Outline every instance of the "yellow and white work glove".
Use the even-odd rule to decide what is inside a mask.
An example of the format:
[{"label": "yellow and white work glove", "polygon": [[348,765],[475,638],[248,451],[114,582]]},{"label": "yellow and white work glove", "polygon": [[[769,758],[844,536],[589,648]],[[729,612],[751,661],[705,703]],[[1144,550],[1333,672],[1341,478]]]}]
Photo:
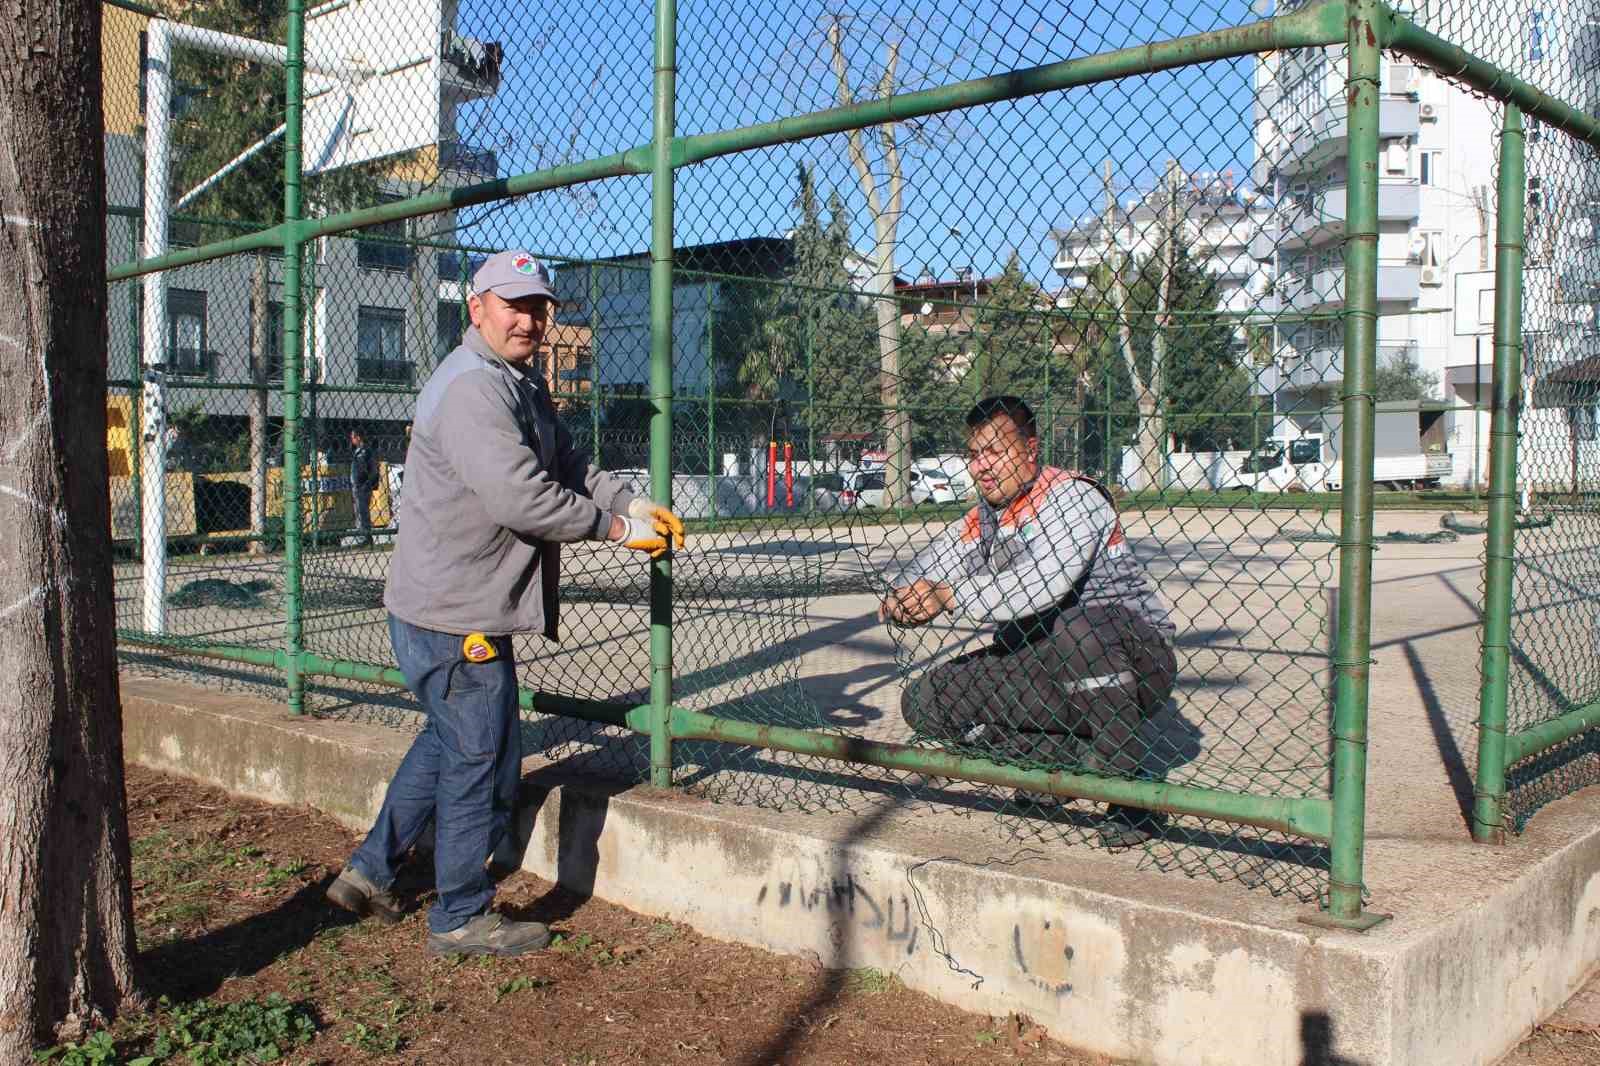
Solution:
[{"label": "yellow and white work glove", "polygon": [[685,546],[684,527],[682,520],[667,508],[656,503],[645,497],[635,497],[630,503],[628,509],[628,518],[649,524],[662,538],[670,538],[673,547],[680,550]]},{"label": "yellow and white work glove", "polygon": [[616,520],[623,525],[622,534],[616,541],[626,548],[647,553],[653,560],[666,554],[669,543],[666,535],[649,522],[626,515],[615,515]]}]

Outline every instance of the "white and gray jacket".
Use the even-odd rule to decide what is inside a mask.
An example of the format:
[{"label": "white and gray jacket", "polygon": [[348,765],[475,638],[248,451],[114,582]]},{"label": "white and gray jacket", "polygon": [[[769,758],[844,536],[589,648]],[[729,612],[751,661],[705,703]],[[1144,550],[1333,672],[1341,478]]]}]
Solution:
[{"label": "white and gray jacket", "polygon": [[543,383],[494,355],[475,328],[468,328],[462,342],[432,373],[419,396],[406,461],[398,540],[389,568],[384,600],[388,612],[413,625],[451,634],[540,632],[556,640],[558,616],[559,542],[607,538],[614,513],[624,513],[633,496],[621,481],[598,469],[576,450]]},{"label": "white and gray jacket", "polygon": [[907,574],[950,586],[956,615],[1000,625],[999,642],[1011,648],[1046,634],[1060,611],[1075,607],[1120,606],[1140,616],[1170,642],[1176,636],[1174,623],[1140,562],[1129,547],[1114,506],[1105,491],[1094,481],[1058,468],[1046,467],[1005,510],[997,510],[982,499],[974,509],[939,535],[914,560]]}]

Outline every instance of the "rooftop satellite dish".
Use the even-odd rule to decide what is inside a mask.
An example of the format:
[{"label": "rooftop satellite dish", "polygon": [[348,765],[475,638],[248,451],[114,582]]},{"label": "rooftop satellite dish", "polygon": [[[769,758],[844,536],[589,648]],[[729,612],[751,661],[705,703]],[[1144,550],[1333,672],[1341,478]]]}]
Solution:
[{"label": "rooftop satellite dish", "polygon": [[920,306],[919,313],[925,316],[931,314],[933,310],[933,306],[931,302],[925,300]]}]

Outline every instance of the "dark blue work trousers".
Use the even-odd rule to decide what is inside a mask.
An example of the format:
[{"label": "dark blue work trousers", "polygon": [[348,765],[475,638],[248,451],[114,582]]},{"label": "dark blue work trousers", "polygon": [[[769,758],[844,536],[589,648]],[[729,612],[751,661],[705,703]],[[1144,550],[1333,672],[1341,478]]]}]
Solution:
[{"label": "dark blue work trousers", "polygon": [[390,638],[401,670],[427,716],[426,727],[418,734],[393,777],[376,822],[350,863],[380,888],[392,885],[398,863],[432,822],[436,825],[434,861],[438,898],[428,914],[429,929],[438,934],[452,931],[487,910],[495,892],[485,867],[492,853],[511,828],[520,776],[521,744],[515,668],[510,637],[491,637],[499,657],[486,663],[471,663],[462,656],[462,637],[421,628],[389,616]]}]

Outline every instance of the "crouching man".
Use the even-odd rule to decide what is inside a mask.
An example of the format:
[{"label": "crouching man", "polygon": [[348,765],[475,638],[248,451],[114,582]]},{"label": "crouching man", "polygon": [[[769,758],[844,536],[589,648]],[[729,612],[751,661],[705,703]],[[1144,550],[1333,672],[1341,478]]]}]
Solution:
[{"label": "crouching man", "polygon": [[[933,540],[909,567],[907,583],[890,590],[879,608],[880,619],[899,625],[918,626],[947,611],[995,627],[992,645],[932,667],[903,693],[901,714],[917,734],[1009,762],[1126,777],[1141,776],[1139,724],[1168,701],[1176,678],[1173,624],[1142,565],[1127,545],[1112,499],[1099,483],[1057,468],[1040,466],[1036,419],[1026,403],[1013,395],[980,401],[966,416],[968,463],[981,499],[975,508]],[[1099,828],[1107,847],[1132,847],[1160,832],[1160,815],[1113,804]],[[1023,803],[1043,801],[1021,793]]]}]

